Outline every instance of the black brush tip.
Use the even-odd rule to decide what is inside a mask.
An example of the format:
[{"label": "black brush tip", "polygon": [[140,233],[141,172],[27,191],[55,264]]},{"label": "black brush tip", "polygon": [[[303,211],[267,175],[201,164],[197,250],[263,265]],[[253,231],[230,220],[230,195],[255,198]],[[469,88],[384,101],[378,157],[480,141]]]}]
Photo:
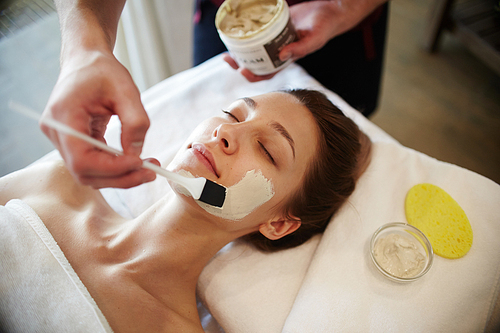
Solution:
[{"label": "black brush tip", "polygon": [[226,188],[223,186],[211,181],[207,179],[202,192],[199,199],[201,201],[212,206],[218,207],[222,207],[226,197]]}]

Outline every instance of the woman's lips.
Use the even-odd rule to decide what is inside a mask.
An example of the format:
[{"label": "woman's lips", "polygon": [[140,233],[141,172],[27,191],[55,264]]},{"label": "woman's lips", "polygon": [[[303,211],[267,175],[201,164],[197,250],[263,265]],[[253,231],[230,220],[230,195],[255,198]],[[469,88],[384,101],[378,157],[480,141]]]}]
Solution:
[{"label": "woman's lips", "polygon": [[209,170],[215,174],[218,179],[219,175],[216,168],[215,162],[211,153],[210,152],[203,144],[199,143],[194,143],[190,146],[193,150],[194,155],[199,159],[201,163],[205,165]]}]

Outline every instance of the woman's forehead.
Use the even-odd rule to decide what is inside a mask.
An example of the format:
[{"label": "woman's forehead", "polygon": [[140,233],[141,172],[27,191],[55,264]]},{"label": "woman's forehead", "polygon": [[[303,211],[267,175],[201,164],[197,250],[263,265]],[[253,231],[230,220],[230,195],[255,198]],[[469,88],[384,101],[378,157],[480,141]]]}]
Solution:
[{"label": "woman's forehead", "polygon": [[308,125],[302,122],[310,120],[310,125],[315,124],[314,118],[308,108],[303,104],[294,96],[285,92],[273,92],[251,97],[245,97],[240,99],[239,102],[249,109],[264,112],[266,116],[274,119],[272,120],[280,120],[291,124],[288,125],[294,125],[293,122],[298,122],[301,126]]},{"label": "woman's forehead", "polygon": [[247,120],[257,119],[262,116],[268,125],[274,128],[282,127],[287,132],[299,148],[301,146],[308,151],[316,151],[318,132],[318,127],[315,119],[309,109],[304,105],[294,96],[285,92],[273,92],[249,97],[243,97],[234,102],[230,108],[233,109],[241,109],[250,114],[250,116]]},{"label": "woman's forehead", "polygon": [[318,134],[319,128],[314,117],[307,107],[300,102],[295,96],[284,92],[274,92],[253,97],[252,98],[256,103],[256,107],[259,108],[259,105],[264,109],[268,110],[270,118],[281,125],[286,131],[290,133],[291,138],[295,143],[300,151],[300,146],[307,151],[316,151]]},{"label": "woman's forehead", "polygon": [[237,100],[230,105],[231,109],[241,108],[249,111],[253,111],[258,114],[275,119],[282,116],[286,116],[292,113],[299,113],[306,114],[311,112],[292,95],[282,92],[274,92],[250,97],[243,97]]},{"label": "woman's forehead", "polygon": [[261,101],[261,103],[268,103],[282,105],[291,104],[295,104],[298,106],[303,106],[298,99],[294,96],[288,93],[284,92],[269,92],[271,93],[267,93],[251,97],[254,101]]}]

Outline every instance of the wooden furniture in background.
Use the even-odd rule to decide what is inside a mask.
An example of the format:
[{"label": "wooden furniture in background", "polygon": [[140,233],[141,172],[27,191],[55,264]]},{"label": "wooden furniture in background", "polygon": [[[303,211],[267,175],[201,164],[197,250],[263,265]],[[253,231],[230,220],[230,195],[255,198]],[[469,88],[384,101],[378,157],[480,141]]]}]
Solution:
[{"label": "wooden furniture in background", "polygon": [[430,15],[428,24],[423,43],[426,50],[430,52],[436,52],[438,48],[439,40],[443,30],[447,30],[456,35],[461,42],[476,56],[500,76],[500,0],[466,0],[462,1],[450,0],[436,0]]}]

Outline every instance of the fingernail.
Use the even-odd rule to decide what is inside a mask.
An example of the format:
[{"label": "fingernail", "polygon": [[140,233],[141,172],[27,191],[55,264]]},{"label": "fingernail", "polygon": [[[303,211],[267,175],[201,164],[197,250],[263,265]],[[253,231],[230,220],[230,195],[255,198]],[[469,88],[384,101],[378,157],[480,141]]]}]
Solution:
[{"label": "fingernail", "polygon": [[148,173],[145,179],[145,182],[150,182],[155,180],[156,178],[156,173],[152,172],[150,173]]},{"label": "fingernail", "polygon": [[140,155],[142,151],[143,143],[142,141],[140,142],[132,142],[130,148],[130,153],[137,156],[141,156]]},{"label": "fingernail", "polygon": [[280,56],[280,60],[282,61],[286,61],[292,57],[292,54],[290,52],[286,52],[281,55]]}]

